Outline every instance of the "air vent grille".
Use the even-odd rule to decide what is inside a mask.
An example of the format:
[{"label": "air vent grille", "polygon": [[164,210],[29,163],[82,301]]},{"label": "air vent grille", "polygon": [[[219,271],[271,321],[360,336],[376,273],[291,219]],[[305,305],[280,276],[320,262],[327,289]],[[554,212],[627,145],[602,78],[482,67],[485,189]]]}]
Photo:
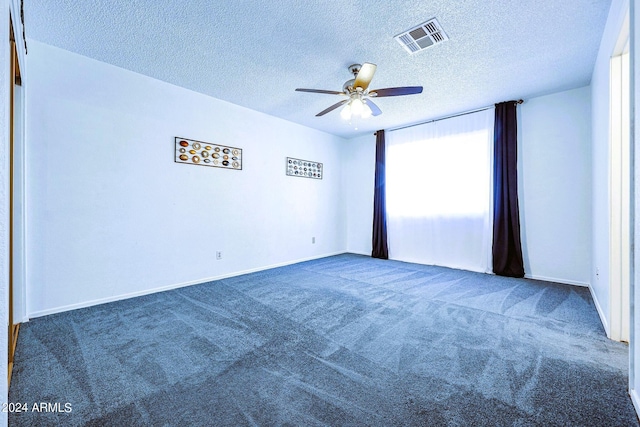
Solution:
[{"label": "air vent grille", "polygon": [[448,40],[448,37],[435,17],[417,26],[403,32],[394,37],[410,55],[432,46]]}]

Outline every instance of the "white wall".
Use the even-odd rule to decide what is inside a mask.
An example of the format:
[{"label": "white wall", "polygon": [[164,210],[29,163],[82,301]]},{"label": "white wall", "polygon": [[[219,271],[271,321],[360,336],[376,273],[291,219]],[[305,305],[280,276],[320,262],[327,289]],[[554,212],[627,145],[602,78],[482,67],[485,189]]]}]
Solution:
[{"label": "white wall", "polygon": [[[586,285],[589,281],[590,255],[589,247],[591,233],[590,210],[590,93],[587,87],[530,99],[519,107],[519,166],[521,227],[523,240],[523,254],[527,276],[564,283]],[[347,247],[350,252],[371,254],[371,247],[374,173],[375,167],[375,138],[372,134],[346,141],[344,174],[347,212]]]},{"label": "white wall", "polygon": [[525,271],[526,277],[587,286],[590,280],[591,242],[591,166],[590,87],[581,88],[529,99],[519,106],[518,127],[519,142],[518,155],[519,202],[521,222],[521,236]]},{"label": "white wall", "polygon": [[375,167],[376,135],[368,134],[346,141],[344,148],[343,176],[347,217],[347,251],[370,256],[372,251],[373,204],[375,179]]},{"label": "white wall", "polygon": [[[28,140],[27,202],[29,207],[27,220],[28,312],[35,316],[271,266],[343,252],[346,248],[340,153],[343,139],[228,103],[31,40],[28,57],[31,86],[27,92]],[[174,136],[243,148],[243,171],[239,171],[174,163]],[[285,156],[324,162],[325,172],[322,181],[285,176]],[[223,260],[215,260],[215,251],[223,251]]]},{"label": "white wall", "polygon": [[610,305],[610,288],[609,283],[610,277],[609,258],[610,236],[609,229],[610,225],[609,204],[609,143],[610,129],[609,124],[610,70],[610,60],[629,4],[627,0],[613,0],[592,75],[591,88],[592,109],[591,113],[592,133],[592,236],[591,248],[592,254],[591,278],[590,283],[595,302],[608,335],[609,333]]}]

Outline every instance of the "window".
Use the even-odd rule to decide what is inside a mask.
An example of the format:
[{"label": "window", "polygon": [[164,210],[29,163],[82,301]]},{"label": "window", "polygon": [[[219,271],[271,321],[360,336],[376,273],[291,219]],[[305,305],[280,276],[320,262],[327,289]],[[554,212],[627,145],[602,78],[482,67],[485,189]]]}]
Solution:
[{"label": "window", "polygon": [[494,110],[490,109],[474,113],[395,131],[388,132],[386,163],[386,189],[390,258],[427,264],[433,264],[479,271],[490,271],[492,212],[492,171]]}]

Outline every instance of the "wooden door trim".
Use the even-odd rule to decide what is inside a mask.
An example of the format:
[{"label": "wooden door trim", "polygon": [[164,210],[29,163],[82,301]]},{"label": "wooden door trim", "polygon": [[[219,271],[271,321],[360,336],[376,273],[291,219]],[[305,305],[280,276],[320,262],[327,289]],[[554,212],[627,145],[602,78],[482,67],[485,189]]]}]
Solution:
[{"label": "wooden door trim", "polygon": [[9,263],[8,270],[9,274],[8,325],[8,374],[7,372],[8,385],[10,385],[12,371],[15,351],[17,344],[19,329],[19,324],[14,324],[13,313],[14,292],[13,291],[13,280],[14,274],[13,267],[14,255],[13,251],[14,237],[14,232],[13,228],[14,224],[14,150],[14,143],[15,131],[14,127],[15,113],[15,84],[21,85],[21,76],[13,27],[11,17],[9,17],[10,21],[10,75],[12,80],[10,84],[9,99],[10,116],[9,121],[10,132],[9,139],[9,200],[10,204],[9,209]]}]

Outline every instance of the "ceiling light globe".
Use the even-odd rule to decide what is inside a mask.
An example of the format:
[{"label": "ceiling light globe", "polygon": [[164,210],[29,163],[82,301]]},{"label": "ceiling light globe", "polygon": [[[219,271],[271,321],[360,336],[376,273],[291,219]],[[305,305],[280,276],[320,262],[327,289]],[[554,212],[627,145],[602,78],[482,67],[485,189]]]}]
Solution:
[{"label": "ceiling light globe", "polygon": [[351,112],[352,114],[357,116],[361,116],[363,111],[363,104],[361,100],[359,99],[354,99],[351,103]]},{"label": "ceiling light globe", "polygon": [[352,115],[351,106],[351,104],[349,103],[342,109],[340,114],[342,119],[346,120],[350,120]]},{"label": "ceiling light globe", "polygon": [[363,105],[362,114],[361,112],[361,117],[366,119],[367,118],[371,117],[372,113],[372,111],[370,107],[365,102]]}]

